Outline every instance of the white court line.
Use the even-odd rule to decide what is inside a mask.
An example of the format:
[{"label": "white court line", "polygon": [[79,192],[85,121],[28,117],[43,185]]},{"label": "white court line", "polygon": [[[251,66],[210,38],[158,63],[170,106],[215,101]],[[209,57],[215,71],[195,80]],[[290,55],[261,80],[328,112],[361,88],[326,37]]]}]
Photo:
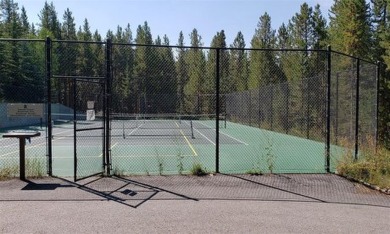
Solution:
[{"label": "white court line", "polygon": [[[232,139],[245,145],[247,146],[250,144],[247,144],[247,143],[227,134],[221,131],[220,132],[220,133]],[[200,122],[199,123],[201,124],[215,131],[217,130],[214,128],[212,128],[209,126]]]},{"label": "white court line", "polygon": [[[143,157],[156,157],[156,154],[138,154],[140,155],[136,155],[120,156],[113,156],[113,158],[126,158]],[[176,154],[169,154],[163,155],[159,154],[158,156],[165,157],[178,157],[178,155]],[[193,157],[197,155],[181,155],[179,156],[186,157]]]},{"label": "white court line", "polygon": [[[53,156],[53,159],[74,159],[74,156],[61,156],[59,157]],[[88,158],[99,158],[102,156],[98,156],[94,155],[92,156],[77,156],[77,159]]]},{"label": "white court line", "polygon": [[198,156],[197,152],[196,151],[189,141],[187,137],[186,137],[181,129],[179,129],[179,124],[178,126],[177,122],[175,122],[177,127],[180,131],[180,132],[184,138],[186,142],[192,151],[194,155],[194,156]]},{"label": "white court line", "polygon": [[[0,157],[2,157],[13,154],[17,153],[17,156],[19,156],[19,149],[15,151],[14,151],[4,154],[0,155]],[[46,144],[46,140],[45,142],[41,143],[28,147],[25,148],[25,152],[26,151],[29,149],[34,148],[41,145]]]},{"label": "white court line", "polygon": [[[13,151],[5,154],[1,154],[0,157],[2,157],[13,154],[17,153],[17,156],[19,156],[19,148],[17,151]],[[26,152],[27,150],[28,149],[35,148],[35,147],[46,144],[46,141],[43,142],[32,146],[30,146],[25,148]],[[58,137],[52,140],[52,142],[65,138],[67,136],[60,136],[62,137]],[[62,133],[67,132],[72,130],[67,130],[59,133]],[[37,138],[41,138],[43,137],[41,134],[41,137],[37,137]],[[8,156],[7,158],[9,158]]]},{"label": "white court line", "polygon": [[143,123],[129,133],[128,135],[130,136],[131,135],[143,125]]},{"label": "white court line", "polygon": [[56,133],[55,134],[53,130],[52,135],[56,135],[61,134],[67,132],[74,131],[74,129],[68,129],[70,130],[66,130]]},{"label": "white court line", "polygon": [[[150,155],[145,154],[141,154],[139,155],[135,155],[117,156],[112,156],[113,159],[118,158],[127,158],[144,157],[156,157],[156,155],[154,154],[148,154]],[[73,157],[71,156],[63,156],[57,157],[53,156],[53,159],[73,159]],[[175,154],[171,154],[167,155],[159,155],[159,157],[176,157],[179,155]],[[100,156],[84,156],[82,157],[77,157],[80,158],[97,158]],[[182,155],[180,156],[187,157],[194,157],[194,155]]]},{"label": "white court line", "polygon": [[19,145],[19,143],[12,143],[14,144],[10,144],[3,146],[1,147],[4,148],[10,147],[15,145]]},{"label": "white court line", "polygon": [[[216,143],[215,143],[203,134],[194,127],[192,128],[197,132],[212,144],[215,146],[216,146]],[[184,122],[188,125],[191,125],[187,122]]]},{"label": "white court line", "polygon": [[[110,147],[110,151],[111,150],[119,143],[117,141],[115,144]],[[98,156],[101,157],[103,156],[103,153],[102,153]]]},{"label": "white court line", "polygon": [[[58,136],[56,135],[64,133],[66,132],[73,131],[73,129],[69,129],[71,130],[67,130],[56,133],[55,134],[53,130],[52,135],[54,136]],[[40,136],[36,137],[33,138],[36,140],[40,138],[45,138],[47,137],[46,134],[41,134]],[[0,143],[1,141],[10,140],[5,138],[0,138]],[[47,132],[45,131],[38,131],[41,132]]]}]

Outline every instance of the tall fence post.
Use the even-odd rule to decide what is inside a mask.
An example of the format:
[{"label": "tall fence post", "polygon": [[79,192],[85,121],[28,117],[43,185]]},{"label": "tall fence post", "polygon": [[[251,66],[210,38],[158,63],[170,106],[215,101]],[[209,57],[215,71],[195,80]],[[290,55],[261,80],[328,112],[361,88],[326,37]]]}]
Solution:
[{"label": "tall fence post", "polygon": [[331,72],[331,46],[328,46],[327,55],[327,92],[326,114],[326,167],[326,172],[330,173],[330,134],[331,136],[330,128],[331,130],[330,126],[331,120],[330,122],[331,110]]},{"label": "tall fence post", "polygon": [[[274,122],[273,118],[274,119],[273,109],[274,103],[273,105],[274,101],[274,86],[272,83],[270,86],[271,95],[270,106],[271,106],[270,111],[270,129],[271,131],[275,130],[273,128]],[[260,100],[259,101],[260,103]]]},{"label": "tall fence post", "polygon": [[357,160],[358,158],[359,139],[359,104],[360,106],[359,100],[360,92],[360,60],[361,59],[357,58],[357,63],[356,67],[357,71],[356,76],[356,88],[355,107],[355,152],[354,159]]},{"label": "tall fence post", "polygon": [[334,125],[335,125],[334,129],[335,135],[335,140],[336,146],[338,143],[338,126],[339,104],[339,73],[337,73],[336,76],[336,94],[335,101],[336,105],[335,110],[335,120]]},{"label": "tall fence post", "polygon": [[74,163],[74,171],[73,169],[74,175],[74,181],[77,181],[77,170],[78,166],[77,153],[77,120],[78,122],[77,115],[77,83],[76,78],[74,78],[72,79],[73,87],[73,128],[73,145],[74,153],[73,157]]},{"label": "tall fence post", "polygon": [[48,166],[48,175],[51,176],[53,175],[52,170],[52,127],[53,129],[52,123],[51,102],[52,102],[51,97],[52,96],[51,91],[51,41],[50,37],[47,37],[45,42],[46,58],[46,67],[47,97],[47,116],[48,136],[47,140],[48,148],[47,146]]},{"label": "tall fence post", "polygon": [[376,114],[375,119],[376,117],[375,128],[375,149],[376,151],[378,147],[379,135],[378,131],[379,125],[379,103],[380,81],[380,72],[381,66],[380,68],[380,63],[378,60],[377,64],[376,77]]},{"label": "tall fence post", "polygon": [[216,166],[215,170],[217,174],[218,173],[220,172],[219,165],[220,167],[219,156],[219,144],[219,127],[220,109],[219,105],[220,101],[220,57],[220,48],[217,48],[216,51]]},{"label": "tall fence post", "polygon": [[290,87],[288,81],[286,84],[287,88],[286,101],[286,116],[285,121],[287,121],[286,127],[287,125],[286,132],[284,133],[288,134],[289,132],[290,125],[289,118],[289,108],[290,92]]},{"label": "tall fence post", "polygon": [[106,167],[106,171],[107,175],[110,175],[111,171],[110,145],[110,112],[111,82],[112,76],[111,78],[112,52],[112,43],[111,39],[107,39],[106,48],[106,70],[105,91],[105,96],[104,94],[105,100],[104,99],[105,107],[105,114],[104,129],[105,143],[104,145],[105,149]]}]

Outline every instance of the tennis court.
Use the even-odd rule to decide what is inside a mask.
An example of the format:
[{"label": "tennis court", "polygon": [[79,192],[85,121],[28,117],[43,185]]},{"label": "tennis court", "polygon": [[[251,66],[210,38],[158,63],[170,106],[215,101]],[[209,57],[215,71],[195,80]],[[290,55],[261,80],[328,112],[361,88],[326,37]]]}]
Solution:
[{"label": "tennis court", "polygon": [[[189,174],[192,168],[196,163],[209,172],[216,172],[216,121],[202,116],[166,116],[143,118],[115,117],[110,122],[110,160],[112,173],[124,175],[183,174]],[[278,173],[325,173],[325,147],[324,143],[235,123],[222,119],[218,121],[220,126],[219,143],[219,171],[225,173],[271,172]],[[74,176],[80,178],[94,174],[102,173],[104,161],[104,146],[103,122],[98,119],[91,121],[82,120],[76,122],[76,127],[73,121],[61,120],[57,118],[54,124],[52,136],[52,165],[53,175],[60,176]],[[26,158],[39,160],[45,165],[46,144],[47,135],[45,130],[34,126],[29,128],[30,131],[36,130],[41,131],[41,136],[33,139],[26,143]],[[10,139],[1,139],[0,143],[3,149],[0,156],[2,165],[11,163],[18,164],[18,141]],[[340,148],[332,146],[332,155],[341,154]],[[75,168],[75,156],[78,160]],[[77,130],[75,136],[75,126]]]},{"label": "tennis court", "polygon": [[[4,44],[41,48],[37,53],[37,70],[47,72],[33,74],[33,78],[43,85],[36,89],[13,87],[7,90],[13,90],[0,105],[0,131],[40,131],[41,135],[32,139],[26,146],[26,157],[34,169],[40,168],[49,175],[73,177],[77,179],[96,174],[141,175],[151,175],[190,174],[195,166],[211,173],[321,173],[334,172],[338,160],[345,152],[344,145],[350,145],[351,150],[350,157],[359,158],[359,151],[373,139],[375,145],[377,136],[378,65],[329,50],[282,50],[243,49],[243,52],[259,57],[268,56],[278,62],[282,55],[288,56],[279,63],[264,63],[252,76],[240,70],[233,74],[230,69],[244,67],[244,56],[239,57],[233,67],[224,56],[233,56],[238,51],[228,48],[194,48],[175,46],[155,46],[113,43],[110,39],[105,42],[61,41],[48,39],[44,41],[22,41],[4,40]],[[1,139],[0,172],[10,170],[12,175],[17,175],[19,146],[16,139]],[[168,53],[174,55],[174,51],[185,51],[200,55],[187,60],[155,61],[155,55]],[[131,56],[136,51],[144,51],[145,65],[138,68]],[[290,61],[298,61],[310,54],[310,63],[295,65]],[[94,61],[92,65],[85,66],[71,61]],[[96,51],[99,55],[88,54],[83,51]],[[28,126],[22,128],[8,129],[16,126]],[[73,50],[81,53],[66,53]],[[318,64],[314,68],[307,64]],[[257,77],[252,83],[248,80]]]}]

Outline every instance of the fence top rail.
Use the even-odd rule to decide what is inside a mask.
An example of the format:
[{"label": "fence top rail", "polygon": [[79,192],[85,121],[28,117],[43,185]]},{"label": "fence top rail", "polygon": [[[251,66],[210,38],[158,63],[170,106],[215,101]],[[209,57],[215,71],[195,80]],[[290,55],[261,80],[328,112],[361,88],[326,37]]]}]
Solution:
[{"label": "fence top rail", "polygon": [[327,52],[327,50],[325,49],[303,49],[283,48],[230,48],[214,47],[200,46],[196,47],[192,46],[188,46],[168,45],[158,45],[146,44],[126,43],[112,43],[112,45],[117,46],[132,46],[136,47],[138,46],[143,47],[147,47],[168,48],[189,49],[199,49],[218,50],[216,49],[225,50],[236,50],[257,51],[270,51],[281,52],[285,51],[314,52]]},{"label": "fence top rail", "polygon": [[11,38],[0,38],[0,41],[4,41],[5,42],[9,41],[22,42],[45,42],[45,39],[27,39]]},{"label": "fence top rail", "polygon": [[333,53],[348,57],[353,59],[362,61],[368,63],[375,65],[377,65],[377,62],[370,61],[366,59],[364,59],[351,55],[341,52],[337,51],[331,50],[331,53]]},{"label": "fence top rail", "polygon": [[96,44],[103,45],[108,43],[105,41],[86,41],[70,40],[53,40],[51,41],[57,43],[61,43],[78,44]]}]

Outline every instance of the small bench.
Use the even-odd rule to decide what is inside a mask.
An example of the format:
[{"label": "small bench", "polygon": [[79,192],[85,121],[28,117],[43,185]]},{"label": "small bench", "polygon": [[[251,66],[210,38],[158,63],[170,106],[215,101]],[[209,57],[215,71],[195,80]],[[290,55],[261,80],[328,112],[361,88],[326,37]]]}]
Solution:
[{"label": "small bench", "polygon": [[19,145],[20,165],[20,178],[21,180],[25,180],[25,149],[26,139],[33,138],[31,137],[36,137],[41,135],[40,132],[9,132],[11,133],[7,133],[2,136],[4,138],[18,138],[19,140]]}]

